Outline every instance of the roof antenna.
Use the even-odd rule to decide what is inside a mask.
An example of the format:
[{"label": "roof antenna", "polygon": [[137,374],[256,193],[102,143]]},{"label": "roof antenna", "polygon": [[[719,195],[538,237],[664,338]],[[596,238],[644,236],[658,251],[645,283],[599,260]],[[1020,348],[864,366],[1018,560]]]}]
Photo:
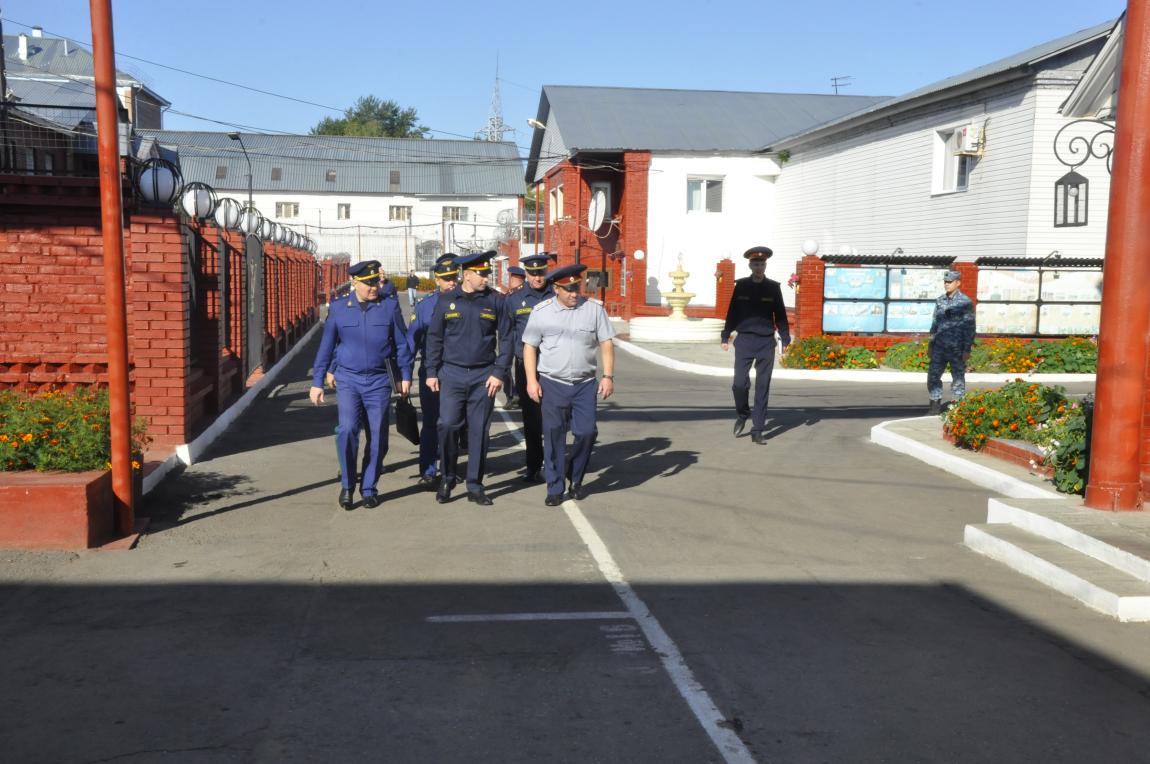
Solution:
[{"label": "roof antenna", "polygon": [[845,76],[835,76],[830,78],[831,80],[835,95],[839,95],[839,88],[850,86],[853,76],[847,75]]}]

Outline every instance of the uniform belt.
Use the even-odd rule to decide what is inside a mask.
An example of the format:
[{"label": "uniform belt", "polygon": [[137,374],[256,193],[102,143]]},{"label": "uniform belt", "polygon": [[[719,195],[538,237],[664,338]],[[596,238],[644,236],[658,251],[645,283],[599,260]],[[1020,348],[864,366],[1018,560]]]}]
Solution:
[{"label": "uniform belt", "polygon": [[570,381],[561,379],[545,374],[539,375],[551,381],[570,386],[577,386],[596,379],[594,375],[580,379],[581,380]]},{"label": "uniform belt", "polygon": [[467,370],[471,370],[493,366],[495,362],[484,363],[472,365],[467,365],[448,362],[445,362],[444,365],[463,369]]}]

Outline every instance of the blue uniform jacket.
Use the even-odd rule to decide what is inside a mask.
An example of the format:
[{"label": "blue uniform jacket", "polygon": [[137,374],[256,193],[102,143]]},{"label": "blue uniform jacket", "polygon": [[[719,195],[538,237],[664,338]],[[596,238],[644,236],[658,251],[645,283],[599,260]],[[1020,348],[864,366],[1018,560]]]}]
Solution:
[{"label": "blue uniform jacket", "polygon": [[434,308],[437,303],[440,293],[436,292],[428,295],[416,303],[411,322],[408,327],[407,339],[408,351],[413,362],[418,358],[422,358],[423,362],[420,371],[421,377],[426,377],[427,364],[426,345],[426,337]]},{"label": "blue uniform jacket", "polygon": [[523,355],[522,339],[524,330],[535,306],[544,300],[555,296],[551,284],[546,284],[543,290],[536,290],[525,284],[508,294],[506,298],[513,323],[512,340],[516,359],[521,359]]},{"label": "blue uniform jacket", "polygon": [[471,368],[493,365],[492,376],[502,376],[509,366],[512,349],[512,326],[506,300],[490,289],[479,292],[468,293],[457,287],[449,292],[441,293],[432,311],[426,338],[424,360],[429,378],[437,378],[446,357],[452,364]]},{"label": "blue uniform jacket", "polygon": [[971,299],[957,289],[953,295],[943,295],[937,298],[930,331],[934,339],[933,347],[943,348],[965,352],[969,351],[974,342],[976,330],[975,310]]},{"label": "blue uniform jacket", "polygon": [[402,380],[411,380],[412,357],[408,347],[407,332],[398,301],[394,299],[382,299],[370,304],[366,310],[362,309],[354,295],[331,302],[320,346],[313,368],[313,386],[322,387],[324,373],[330,369],[339,369],[362,374],[387,374],[386,358],[396,354]]},{"label": "blue uniform jacket", "polygon": [[736,280],[720,340],[725,343],[729,341],[732,331],[742,334],[755,335],[772,339],[777,331],[784,347],[791,341],[787,316],[779,283],[768,278],[756,283],[751,276]]}]

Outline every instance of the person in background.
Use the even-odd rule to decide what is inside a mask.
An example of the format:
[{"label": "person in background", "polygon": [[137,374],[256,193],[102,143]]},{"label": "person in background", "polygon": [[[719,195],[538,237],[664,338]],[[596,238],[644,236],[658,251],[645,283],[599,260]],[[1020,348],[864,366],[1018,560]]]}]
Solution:
[{"label": "person in background", "polygon": [[426,339],[427,331],[431,316],[440,295],[455,288],[459,269],[453,263],[454,253],[447,253],[438,258],[431,270],[438,289],[416,303],[408,329],[408,349],[413,361],[418,357],[421,361],[419,371],[419,394],[421,419],[419,454],[419,486],[427,490],[435,490],[440,479],[437,469],[438,451],[438,427],[440,404],[439,393],[427,387]]},{"label": "person in background", "polygon": [[520,258],[520,262],[525,272],[526,282],[522,287],[508,296],[509,308],[514,326],[513,342],[515,355],[514,368],[515,394],[523,413],[523,430],[526,452],[526,471],[522,481],[530,483],[540,483],[544,459],[542,416],[541,405],[526,393],[527,378],[524,365],[523,333],[535,306],[541,302],[554,296],[553,287],[547,282],[548,258],[546,252]]},{"label": "person in background", "polygon": [[[588,467],[596,435],[596,394],[605,400],[614,392],[614,330],[602,304],[579,294],[585,265],[577,264],[557,269],[547,276],[547,282],[555,289],[553,297],[537,303],[522,334],[527,397],[541,406],[547,491],[544,504],[557,507],[567,498],[582,500],[585,496],[582,484]],[[601,353],[603,369],[601,378],[597,380],[596,353]],[[567,446],[567,432],[574,437],[569,453]]]},{"label": "person in background", "polygon": [[[509,368],[505,377],[503,390],[505,395],[504,410],[509,410],[519,407],[518,390],[514,382],[513,374],[515,365],[514,361]],[[509,298],[525,284],[526,273],[521,266],[512,266],[507,269],[508,277],[508,287],[505,297]],[[516,321],[516,312],[512,309],[512,322]],[[521,351],[516,350],[517,357]],[[516,342],[513,336],[511,341]]]},{"label": "person in background", "polygon": [[[380,297],[380,264],[376,261],[363,261],[348,268],[354,287],[349,297],[331,303],[322,338],[313,367],[313,384],[309,392],[310,401],[317,406],[324,402],[324,376],[330,369],[334,375],[339,415],[336,439],[341,472],[340,506],[349,511],[354,508],[353,494],[359,477],[359,487],[365,508],[374,508],[381,502],[376,487],[388,446],[388,418],[390,395],[393,387],[405,396],[410,388],[412,362],[408,349],[406,326],[397,301]],[[397,359],[401,380],[389,379],[386,362],[394,353]],[[360,430],[366,428],[366,442],[362,470],[357,469]]]},{"label": "person in background", "polygon": [[[784,353],[791,342],[788,322],[779,282],[766,278],[766,260],[774,254],[769,247],[756,246],[743,253],[749,264],[751,276],[736,280],[721,336],[721,349],[728,351],[731,334],[735,334],[734,379],[732,389],[736,410],[736,418],[733,431],[736,438],[743,433],[748,417],[752,422],[752,442],[761,445],[766,443],[765,424],[776,346],[775,336],[777,331]],[[750,383],[749,375],[752,364],[757,374],[753,409],[749,400]]]},{"label": "person in background", "polygon": [[406,281],[407,294],[410,308],[414,309],[417,297],[417,292],[419,285],[419,279],[414,271],[409,271]]},{"label": "person in background", "polygon": [[974,342],[976,324],[974,306],[970,298],[961,291],[961,274],[953,269],[944,273],[944,285],[945,293],[937,298],[930,331],[930,340],[928,346],[929,364],[927,376],[927,385],[929,402],[928,413],[934,415],[941,413],[943,390],[941,376],[946,366],[950,366],[952,399],[961,399],[965,393],[965,368]]}]

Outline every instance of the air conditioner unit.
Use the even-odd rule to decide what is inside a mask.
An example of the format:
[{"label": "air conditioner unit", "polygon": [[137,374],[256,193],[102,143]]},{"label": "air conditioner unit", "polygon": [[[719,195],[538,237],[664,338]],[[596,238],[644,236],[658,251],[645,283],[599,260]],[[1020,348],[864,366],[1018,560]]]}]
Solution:
[{"label": "air conditioner unit", "polygon": [[981,155],[983,146],[983,133],[982,126],[971,124],[956,129],[955,134],[955,150],[957,154],[964,155]]}]

